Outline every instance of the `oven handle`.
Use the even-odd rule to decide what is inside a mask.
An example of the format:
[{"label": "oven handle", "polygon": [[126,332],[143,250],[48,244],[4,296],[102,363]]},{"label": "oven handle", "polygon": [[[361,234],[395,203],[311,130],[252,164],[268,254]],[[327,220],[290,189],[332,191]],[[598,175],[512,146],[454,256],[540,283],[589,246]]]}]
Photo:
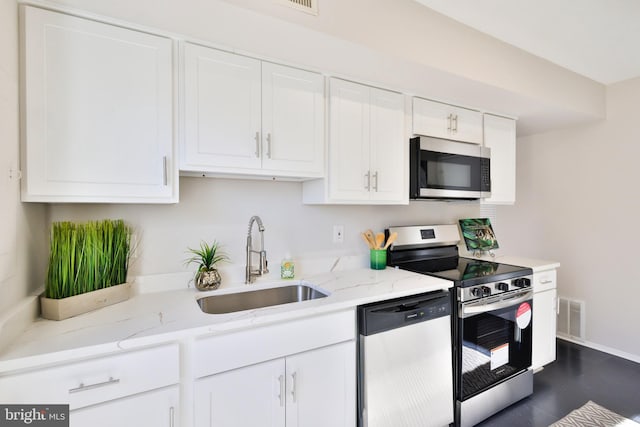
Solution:
[{"label": "oven handle", "polygon": [[509,298],[488,304],[485,303],[479,304],[483,301],[471,303],[474,305],[466,305],[462,304],[459,316],[461,318],[469,317],[480,313],[484,313],[512,306],[519,303],[532,299],[533,295],[532,291],[529,290],[523,293],[519,294],[519,296]]}]

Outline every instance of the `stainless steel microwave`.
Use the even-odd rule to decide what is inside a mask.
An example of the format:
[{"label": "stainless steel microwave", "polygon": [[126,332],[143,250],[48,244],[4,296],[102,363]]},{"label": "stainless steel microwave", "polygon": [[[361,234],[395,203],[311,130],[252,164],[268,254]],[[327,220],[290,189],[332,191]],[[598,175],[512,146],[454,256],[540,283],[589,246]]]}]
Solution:
[{"label": "stainless steel microwave", "polygon": [[410,199],[477,199],[491,196],[490,161],[490,149],[476,144],[460,142],[430,137],[419,136],[410,139]]}]

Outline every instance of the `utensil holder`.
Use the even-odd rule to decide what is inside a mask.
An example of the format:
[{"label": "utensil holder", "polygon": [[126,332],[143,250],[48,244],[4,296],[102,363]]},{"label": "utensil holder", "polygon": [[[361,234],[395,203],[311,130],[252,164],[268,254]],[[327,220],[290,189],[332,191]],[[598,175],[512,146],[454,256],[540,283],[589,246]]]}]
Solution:
[{"label": "utensil holder", "polygon": [[387,252],[385,249],[370,249],[370,268],[376,270],[382,270],[386,268]]}]

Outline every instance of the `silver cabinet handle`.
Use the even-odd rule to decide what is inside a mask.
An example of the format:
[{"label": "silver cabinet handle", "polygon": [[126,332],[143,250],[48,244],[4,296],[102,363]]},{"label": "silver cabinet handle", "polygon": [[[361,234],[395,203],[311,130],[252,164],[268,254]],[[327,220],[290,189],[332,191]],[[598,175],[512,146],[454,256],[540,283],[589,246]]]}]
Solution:
[{"label": "silver cabinet handle", "polygon": [[110,378],[106,381],[93,384],[85,385],[84,383],[80,383],[78,387],[70,389],[69,388],[69,393],[75,393],[85,391],[102,387],[110,385],[119,383],[121,379],[115,379],[112,377],[108,377]]},{"label": "silver cabinet handle", "polygon": [[371,185],[371,176],[370,171],[366,171],[368,172],[364,175],[365,179],[365,184],[364,186],[365,190],[370,191]]},{"label": "silver cabinet handle", "polygon": [[267,136],[267,156],[270,160],[271,156],[271,133],[268,133]]},{"label": "silver cabinet handle", "polygon": [[163,156],[163,185],[166,186],[168,185],[168,161],[167,156]]},{"label": "silver cabinet handle", "polygon": [[453,132],[456,133],[458,132],[458,118],[457,114],[452,116],[452,120],[454,125],[453,126]]},{"label": "silver cabinet handle", "polygon": [[293,403],[296,403],[297,398],[296,397],[297,392],[296,387],[297,373],[295,372],[291,374],[292,381],[291,394]]},{"label": "silver cabinet handle", "polygon": [[285,380],[284,375],[280,375],[278,378],[279,384],[279,393],[278,397],[280,402],[280,406],[284,408],[285,402]]},{"label": "silver cabinet handle", "polygon": [[174,427],[175,423],[175,411],[173,406],[171,406],[169,411],[170,417],[170,427]]},{"label": "silver cabinet handle", "polygon": [[553,280],[541,280],[540,283],[542,284],[546,284],[553,283]]},{"label": "silver cabinet handle", "polygon": [[256,148],[255,155],[258,159],[260,156],[260,132],[256,132],[255,135]]},{"label": "silver cabinet handle", "polygon": [[452,132],[452,122],[453,114],[449,114],[447,117],[448,122],[448,126],[447,130],[448,132]]},{"label": "silver cabinet handle", "polygon": [[376,193],[378,190],[378,171],[377,171],[373,174],[374,184],[373,188]]}]

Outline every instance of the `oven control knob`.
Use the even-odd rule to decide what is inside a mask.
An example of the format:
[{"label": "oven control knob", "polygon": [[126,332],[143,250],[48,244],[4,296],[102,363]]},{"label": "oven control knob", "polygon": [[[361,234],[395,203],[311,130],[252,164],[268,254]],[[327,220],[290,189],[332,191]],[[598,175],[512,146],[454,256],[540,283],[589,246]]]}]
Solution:
[{"label": "oven control knob", "polygon": [[509,284],[504,282],[501,282],[496,284],[496,288],[501,291],[508,291],[509,289]]},{"label": "oven control knob", "polygon": [[516,287],[522,288],[529,287],[531,286],[531,282],[530,279],[526,278],[520,278],[513,280],[512,284],[513,283]]},{"label": "oven control knob", "polygon": [[482,291],[483,290],[479,287],[477,287],[472,289],[471,290],[471,295],[475,297],[481,297],[483,296]]}]

